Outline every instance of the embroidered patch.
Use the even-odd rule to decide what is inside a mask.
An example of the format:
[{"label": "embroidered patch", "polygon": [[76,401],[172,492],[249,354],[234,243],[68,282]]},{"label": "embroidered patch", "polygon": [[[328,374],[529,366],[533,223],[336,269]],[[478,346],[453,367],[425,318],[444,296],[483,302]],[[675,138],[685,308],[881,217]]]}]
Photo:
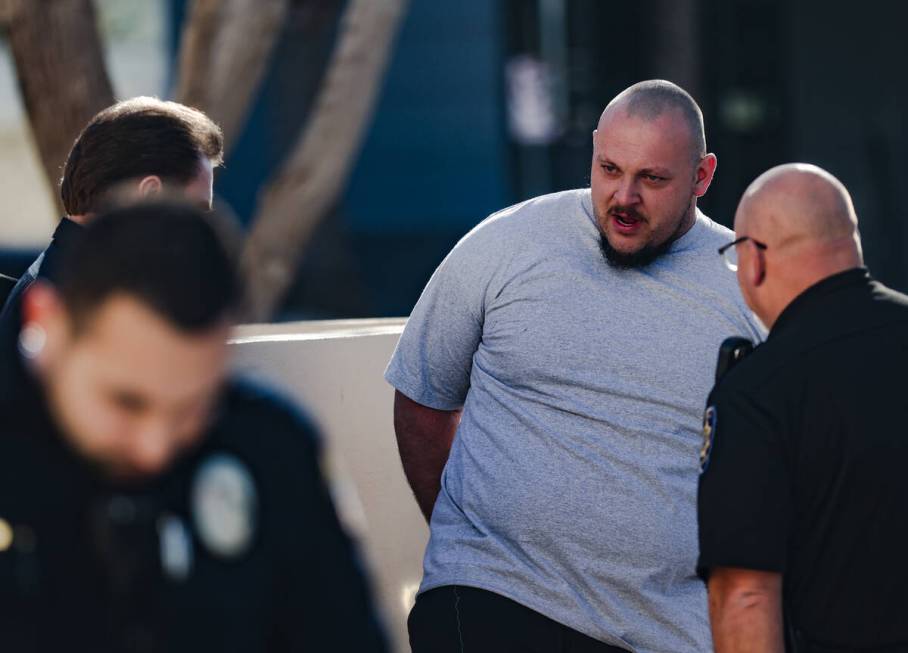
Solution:
[{"label": "embroidered patch", "polygon": [[717,412],[715,406],[708,406],[704,414],[703,425],[703,439],[699,456],[701,474],[706,471],[709,463],[714,441],[717,418]]},{"label": "embroidered patch", "polygon": [[239,459],[230,454],[220,453],[212,456],[202,463],[194,479],[192,490],[192,511],[194,524],[200,540],[211,553],[222,558],[232,558],[245,554],[251,545],[257,525],[257,492],[251,473]]}]

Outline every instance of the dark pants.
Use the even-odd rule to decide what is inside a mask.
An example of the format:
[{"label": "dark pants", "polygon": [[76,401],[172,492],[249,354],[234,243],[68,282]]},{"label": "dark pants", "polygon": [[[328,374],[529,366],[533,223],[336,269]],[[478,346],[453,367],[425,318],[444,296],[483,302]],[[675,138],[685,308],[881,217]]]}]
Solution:
[{"label": "dark pants", "polygon": [[407,621],[412,653],[627,653],[622,649],[607,645],[569,628],[498,594],[479,589],[461,586],[445,586],[430,590],[419,595]]}]

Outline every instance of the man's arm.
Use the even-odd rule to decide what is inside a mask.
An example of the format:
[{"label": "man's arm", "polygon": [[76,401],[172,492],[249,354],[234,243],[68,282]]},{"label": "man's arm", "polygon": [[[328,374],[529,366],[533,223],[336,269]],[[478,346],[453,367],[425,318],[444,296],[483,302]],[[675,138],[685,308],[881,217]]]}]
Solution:
[{"label": "man's arm", "polygon": [[451,446],[461,415],[461,410],[439,410],[427,407],[412,400],[399,391],[395,391],[394,410],[394,424],[400,457],[407,479],[425,518],[429,522],[440,487],[441,475],[449,455]]},{"label": "man's arm", "polygon": [[784,653],[781,589],[782,585],[782,575],[778,573],[723,567],[711,569],[708,583],[710,619],[716,653]]}]

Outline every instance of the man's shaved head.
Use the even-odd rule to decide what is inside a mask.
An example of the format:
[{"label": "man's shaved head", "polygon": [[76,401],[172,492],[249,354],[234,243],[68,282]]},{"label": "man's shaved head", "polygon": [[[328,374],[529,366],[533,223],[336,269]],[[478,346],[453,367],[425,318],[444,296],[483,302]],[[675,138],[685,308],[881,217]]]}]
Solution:
[{"label": "man's shaved head", "polygon": [[816,166],[802,163],[790,163],[773,168],[761,175],[748,187],[739,204],[735,219],[735,232],[741,242],[738,246],[738,278],[745,300],[767,326],[771,327],[780,314],[796,297],[815,284],[833,275],[862,266],[863,262],[856,215],[850,195],[842,183],[828,172]]},{"label": "man's shaved head", "polygon": [[686,233],[696,221],[696,202],[709,188],[717,163],[716,156],[706,153],[702,115],[692,98],[678,86],[662,80],[651,80],[632,85],[613,99],[603,111],[593,135],[593,151],[590,180],[593,210],[600,233],[602,251],[607,263],[618,268],[644,267],[668,252],[672,244]]},{"label": "man's shaved head", "polygon": [[615,97],[606,107],[600,119],[600,124],[608,112],[621,108],[628,115],[638,117],[651,122],[667,112],[675,111],[679,113],[690,134],[692,151],[691,156],[694,162],[706,155],[706,146],[704,124],[702,113],[696,102],[688,93],[678,86],[666,80],[647,80],[630,86]]},{"label": "man's shaved head", "polygon": [[842,183],[828,172],[814,165],[799,163],[792,163],[775,167],[764,173],[752,183],[742,197],[735,219],[736,230],[748,233],[755,230],[780,247],[796,243],[833,244],[841,242],[846,248],[859,240],[857,234],[857,218],[850,195]]}]

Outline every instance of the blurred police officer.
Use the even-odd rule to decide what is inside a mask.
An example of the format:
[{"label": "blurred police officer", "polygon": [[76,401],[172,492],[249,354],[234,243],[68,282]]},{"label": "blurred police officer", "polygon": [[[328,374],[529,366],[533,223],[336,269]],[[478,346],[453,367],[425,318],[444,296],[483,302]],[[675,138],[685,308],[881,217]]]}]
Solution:
[{"label": "blurred police officer", "polygon": [[908,298],[874,281],[863,265],[856,215],[845,187],[829,173],[811,165],[793,164],[776,167],[758,178],[743,196],[735,218],[736,239],[729,248],[746,301],[771,330],[767,342],[734,369],[713,389],[706,414],[699,499],[700,572],[708,581],[711,622],[717,651],[840,651],[908,651],[908,512],[908,408],[904,381],[908,363]]},{"label": "blurred police officer", "polygon": [[13,362],[0,370],[0,634],[3,651],[384,651],[384,645],[350,541],[341,530],[318,467],[318,451],[311,430],[292,410],[252,387],[226,381],[227,337],[238,288],[233,260],[210,217],[189,206],[157,204],[119,209],[97,218],[61,256],[68,273],[53,285],[39,280],[23,295],[23,325],[17,338],[3,343],[3,355]]},{"label": "blurred police officer", "polygon": [[223,138],[220,128],[202,112],[174,102],[168,102],[149,97],[136,97],[113,105],[96,114],[76,139],[64,165],[60,188],[61,201],[67,214],[61,219],[48,246],[20,279],[6,301],[0,316],[0,331],[16,330],[21,319],[19,313],[22,293],[37,278],[53,279],[58,267],[59,252],[68,242],[77,238],[82,227],[92,219],[113,195],[137,198],[152,196],[163,190],[170,195],[182,194],[188,202],[210,209],[212,200],[213,169],[222,163]]}]

